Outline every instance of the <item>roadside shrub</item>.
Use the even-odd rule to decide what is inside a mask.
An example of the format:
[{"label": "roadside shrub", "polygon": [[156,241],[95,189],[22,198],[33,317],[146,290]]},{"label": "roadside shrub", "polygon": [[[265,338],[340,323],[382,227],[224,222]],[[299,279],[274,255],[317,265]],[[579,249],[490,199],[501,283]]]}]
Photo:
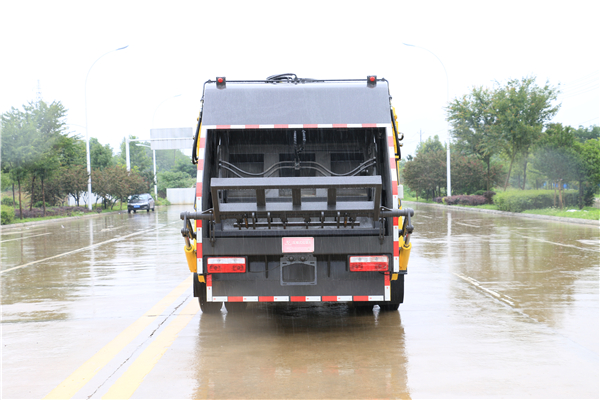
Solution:
[{"label": "roadside shrub", "polygon": [[[48,209],[45,216],[75,216],[87,214],[93,212],[97,212],[97,210],[90,211],[87,207],[67,206],[61,206],[57,207],[53,207],[52,209]],[[42,217],[43,210],[38,208],[33,208],[30,212],[29,208],[23,208],[23,218],[37,218]],[[19,210],[17,208],[14,212],[16,217],[20,218]]]},{"label": "roadside shrub", "polygon": [[166,206],[171,205],[171,204],[169,200],[165,198],[157,197],[155,200],[156,205],[161,206]]},{"label": "roadside shrub", "polygon": [[[554,207],[554,191],[548,190],[517,190],[498,193],[493,197],[493,201],[500,211],[521,212],[525,210],[549,208]],[[576,207],[578,204],[578,192],[575,190],[564,190],[562,194],[563,198],[563,205],[566,207]],[[558,206],[558,192],[557,195],[557,202],[556,206]]]},{"label": "roadside shrub", "polygon": [[13,221],[15,216],[15,212],[14,208],[11,207],[13,206],[8,206],[4,204],[0,206],[1,211],[0,212],[0,224],[3,225],[9,224]]},{"label": "roadside shrub", "polygon": [[496,196],[496,192],[492,191],[484,191],[482,195],[486,198],[487,204],[494,204],[493,197],[495,194]]},{"label": "roadside shrub", "polygon": [[14,206],[15,204],[15,203],[11,197],[5,197],[1,199],[1,204],[7,206]]},{"label": "roadside shrub", "polygon": [[436,197],[432,200],[437,203],[441,203],[443,202],[443,198],[441,197]]},{"label": "roadside shrub", "polygon": [[[36,208],[43,208],[43,206],[44,202],[40,201],[39,201],[34,204],[35,209]],[[51,207],[50,206],[48,202],[45,203],[46,207],[47,208]]]},{"label": "roadside shrub", "polygon": [[487,199],[483,196],[479,195],[454,195],[456,196],[445,197],[446,204],[451,205],[465,205],[474,206],[483,205],[487,203]]}]

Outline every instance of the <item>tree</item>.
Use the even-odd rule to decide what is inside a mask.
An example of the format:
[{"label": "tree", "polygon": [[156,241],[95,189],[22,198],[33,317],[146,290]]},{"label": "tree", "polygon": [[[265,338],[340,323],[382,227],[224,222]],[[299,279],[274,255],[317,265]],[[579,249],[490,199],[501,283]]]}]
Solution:
[{"label": "tree", "polygon": [[90,163],[92,169],[99,169],[101,170],[108,166],[114,165],[113,156],[113,152],[109,144],[103,145],[95,138],[90,138]]},{"label": "tree", "polygon": [[24,107],[26,120],[35,127],[35,136],[34,141],[30,144],[34,147],[36,154],[35,160],[31,165],[29,171],[32,177],[32,186],[36,176],[40,179],[43,209],[43,217],[46,213],[46,206],[44,186],[45,180],[50,179],[60,166],[61,156],[62,154],[67,160],[69,152],[61,151],[68,148],[74,143],[66,137],[63,133],[65,126],[63,119],[66,115],[67,111],[60,102],[53,102],[49,104],[41,100],[35,103],[30,103]]},{"label": "tree", "polygon": [[534,77],[527,77],[519,80],[515,79],[508,81],[506,85],[496,90],[492,99],[492,106],[495,122],[493,129],[498,138],[500,147],[510,162],[508,173],[503,190],[507,188],[515,157],[521,153],[524,157],[525,182],[528,158],[531,147],[541,135],[544,126],[558,111],[559,105],[555,106],[551,103],[557,98],[558,90],[547,83],[542,88],[537,85]]},{"label": "tree", "polygon": [[26,117],[25,112],[14,108],[2,114],[1,127],[1,135],[2,139],[1,156],[2,169],[10,174],[11,179],[18,184],[20,218],[23,220],[21,188],[21,184],[27,176],[30,167],[36,159],[36,149],[31,145],[34,141],[36,136],[36,128]]},{"label": "tree", "polygon": [[457,152],[451,152],[452,182],[452,192],[456,194],[473,194],[478,191],[483,190],[489,187],[490,183],[493,185],[499,182],[502,172],[502,166],[494,163],[487,166],[487,174],[484,162],[473,155],[464,155]]},{"label": "tree", "polygon": [[573,132],[577,140],[581,143],[583,143],[590,139],[600,140],[600,126],[594,125],[586,128],[582,126],[578,126],[580,127]]},{"label": "tree", "polygon": [[81,194],[87,190],[88,178],[87,168],[84,166],[74,166],[72,167],[66,167],[61,170],[61,189],[66,193],[74,198],[78,207],[81,198]]},{"label": "tree", "polygon": [[165,197],[167,188],[185,188],[192,187],[195,182],[196,182],[196,178],[192,177],[184,172],[178,171],[167,171],[158,174],[158,183],[157,188],[161,195]]},{"label": "tree", "polygon": [[491,159],[497,153],[498,145],[498,140],[497,131],[492,129],[496,121],[492,106],[493,92],[489,89],[481,87],[474,87],[472,91],[461,99],[456,99],[449,104],[448,109],[448,120],[452,127],[451,133],[457,141],[457,147],[465,151],[466,153],[475,155],[486,164],[487,168],[486,178],[487,190],[490,191],[491,171]]},{"label": "tree", "polygon": [[556,200],[556,191],[558,188],[559,198],[559,205],[561,209],[563,208],[562,195],[563,183],[576,179],[576,172],[578,161],[577,156],[571,147],[552,146],[544,146],[537,151],[534,161],[534,167],[543,173],[554,183],[555,193]]},{"label": "tree", "polygon": [[[130,162],[131,168],[136,167],[142,172],[147,171],[153,171],[153,164],[152,157],[147,154],[152,152],[149,148],[139,145],[141,144],[150,145],[146,142],[142,143],[135,141],[137,142],[130,142],[129,144]],[[126,166],[126,143],[124,138],[120,146],[120,153],[117,157],[117,161],[119,165]],[[137,137],[130,134],[129,139],[137,139]]]},{"label": "tree", "polygon": [[[575,173],[579,184],[579,202],[580,210],[585,205],[592,206],[594,199],[594,194],[597,190],[600,183],[600,141],[597,139],[589,139],[583,143],[575,142],[573,148],[578,160]],[[584,182],[587,182],[587,187],[584,187]]]},{"label": "tree", "polygon": [[124,166],[115,165],[107,167],[102,170],[96,170],[92,171],[92,178],[94,193],[99,197],[103,198],[106,205],[112,208],[117,201],[121,200],[121,205],[126,202],[128,197],[134,194],[144,193],[147,184],[136,169],[128,172]]},{"label": "tree", "polygon": [[418,195],[431,196],[432,200],[436,195],[441,195],[441,188],[446,186],[446,152],[437,135],[435,137],[429,138],[418,146],[416,156],[411,160],[406,162],[403,172],[405,183]]}]

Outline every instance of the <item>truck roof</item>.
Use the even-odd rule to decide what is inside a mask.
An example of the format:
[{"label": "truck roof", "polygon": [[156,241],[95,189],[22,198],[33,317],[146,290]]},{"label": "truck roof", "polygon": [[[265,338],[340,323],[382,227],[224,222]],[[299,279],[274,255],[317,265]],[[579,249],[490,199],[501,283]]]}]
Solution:
[{"label": "truck roof", "polygon": [[205,86],[202,124],[207,125],[260,125],[283,124],[351,124],[390,123],[390,98],[387,80],[377,79],[375,87],[369,87],[366,80],[307,80],[285,81],[227,81],[224,88],[219,88],[216,81],[208,81]]}]

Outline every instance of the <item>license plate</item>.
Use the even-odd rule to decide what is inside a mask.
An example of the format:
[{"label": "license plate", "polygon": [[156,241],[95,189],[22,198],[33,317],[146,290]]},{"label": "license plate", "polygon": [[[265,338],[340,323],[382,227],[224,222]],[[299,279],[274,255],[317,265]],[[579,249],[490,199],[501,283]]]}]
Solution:
[{"label": "license plate", "polygon": [[134,206],[134,208],[139,208],[141,206]]},{"label": "license plate", "polygon": [[282,253],[314,253],[314,238],[310,237],[283,237],[282,240]]}]

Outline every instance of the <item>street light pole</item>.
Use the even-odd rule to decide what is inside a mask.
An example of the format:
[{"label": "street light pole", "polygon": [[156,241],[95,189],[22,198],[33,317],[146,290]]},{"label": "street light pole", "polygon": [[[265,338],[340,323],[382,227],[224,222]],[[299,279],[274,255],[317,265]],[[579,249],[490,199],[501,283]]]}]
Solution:
[{"label": "street light pole", "polygon": [[[158,197],[157,192],[157,186],[156,165],[156,150],[153,150],[154,173],[154,181],[155,197]],[[151,127],[153,128],[154,126],[154,120],[157,112],[161,105],[165,103],[167,101],[174,98],[181,96],[181,94],[179,94],[170,97],[162,101],[155,109],[153,114]]]},{"label": "street light pole", "polygon": [[[447,134],[447,196],[451,196],[451,177],[450,154],[450,129],[448,123]],[[415,45],[403,43],[403,45],[411,47],[416,47],[426,51],[433,55],[440,63],[444,70],[446,78],[446,91],[447,97],[446,95],[447,104],[449,104],[449,81],[447,71],[443,63],[439,57],[428,49]]]},{"label": "street light pole", "polygon": [[88,123],[87,102],[87,81],[90,73],[94,65],[102,58],[108,54],[117,51],[125,49],[129,46],[128,45],[123,47],[112,50],[104,54],[94,61],[94,62],[90,67],[87,73],[84,88],[84,96],[85,118],[86,122],[85,126],[86,132],[86,156],[87,162],[88,184],[88,209],[92,211],[92,195],[91,172],[91,164],[90,151]]}]

